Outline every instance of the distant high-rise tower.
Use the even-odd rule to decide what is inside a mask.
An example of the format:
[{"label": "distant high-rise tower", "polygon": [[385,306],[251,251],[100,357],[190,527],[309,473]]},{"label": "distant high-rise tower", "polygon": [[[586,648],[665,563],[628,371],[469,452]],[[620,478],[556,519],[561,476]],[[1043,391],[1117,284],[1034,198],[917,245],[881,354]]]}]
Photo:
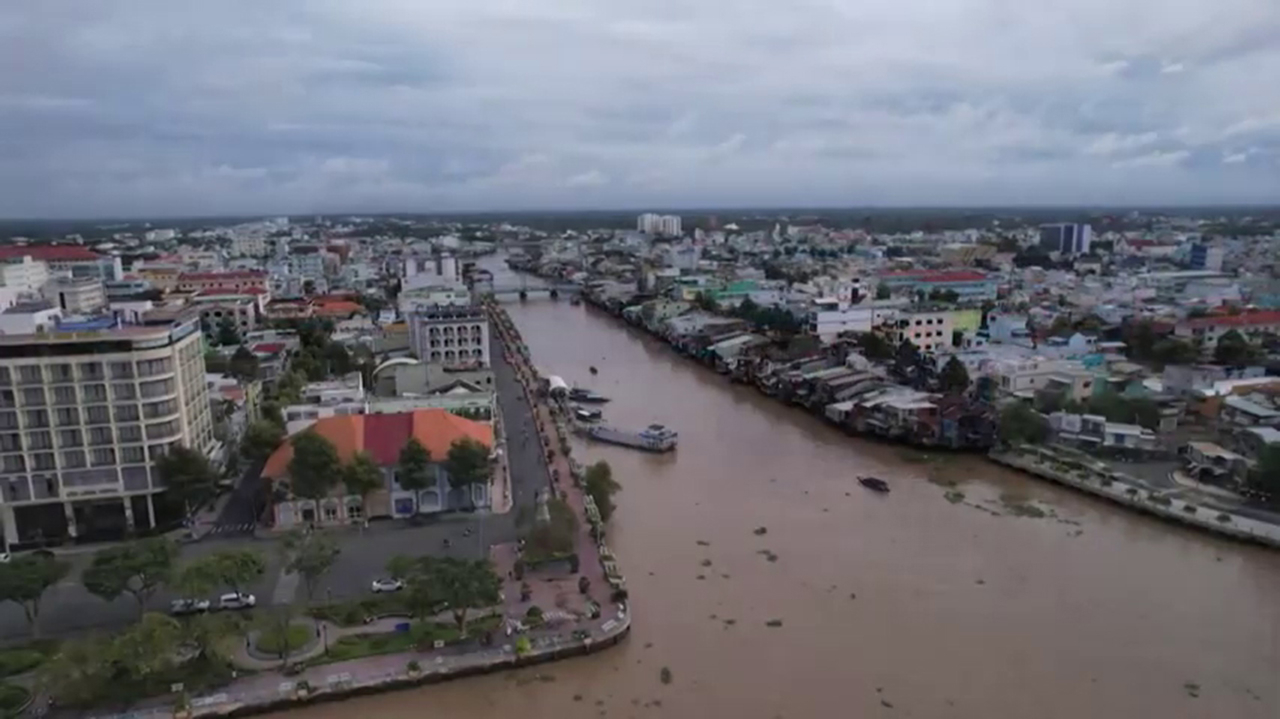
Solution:
[{"label": "distant high-rise tower", "polygon": [[646,234],[678,237],[682,235],[682,222],[680,216],[672,215],[660,215],[652,213],[641,214],[637,219],[637,230]]},{"label": "distant high-rise tower", "polygon": [[1071,223],[1042,224],[1040,228],[1039,247],[1047,252],[1057,252],[1063,255],[1087,254],[1090,248],[1092,236],[1092,227],[1087,224]]}]

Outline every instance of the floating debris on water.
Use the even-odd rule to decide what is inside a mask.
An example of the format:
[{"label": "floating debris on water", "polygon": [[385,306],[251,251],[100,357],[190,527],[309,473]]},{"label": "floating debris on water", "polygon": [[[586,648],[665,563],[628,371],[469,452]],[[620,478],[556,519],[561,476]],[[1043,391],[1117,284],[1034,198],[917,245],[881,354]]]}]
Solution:
[{"label": "floating debris on water", "polygon": [[752,531],[756,536],[762,536],[768,533],[767,527],[761,526]]}]

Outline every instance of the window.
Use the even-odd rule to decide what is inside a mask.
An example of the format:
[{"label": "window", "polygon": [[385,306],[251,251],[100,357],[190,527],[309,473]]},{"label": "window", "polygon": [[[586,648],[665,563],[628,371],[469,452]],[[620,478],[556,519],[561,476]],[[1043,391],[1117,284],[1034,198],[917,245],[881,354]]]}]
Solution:
[{"label": "window", "polygon": [[144,419],[155,419],[161,417],[169,416],[177,413],[178,409],[178,403],[174,400],[166,400],[164,401],[147,403],[142,406],[142,411]]},{"label": "window", "polygon": [[27,443],[29,448],[34,449],[51,449],[53,445],[51,432],[46,431],[27,432]]},{"label": "window", "polygon": [[22,450],[21,434],[16,433],[0,434],[0,451],[5,451],[14,452]]},{"label": "window", "polygon": [[136,386],[131,383],[117,383],[112,385],[112,395],[115,400],[128,400],[137,399],[138,393]]},{"label": "window", "polygon": [[17,406],[16,395],[12,390],[0,390],[0,407],[9,408],[13,408]]},{"label": "window", "polygon": [[17,412],[0,412],[0,429],[17,429],[19,426]]},{"label": "window", "polygon": [[134,377],[133,365],[129,362],[112,362],[110,365],[110,371],[112,379],[128,379]]},{"label": "window", "polygon": [[347,518],[354,520],[359,520],[363,518],[363,509],[361,504],[354,502],[347,505]]},{"label": "window", "polygon": [[105,379],[105,374],[102,363],[98,362],[87,362],[79,364],[79,372],[81,380],[101,380]]},{"label": "window", "polygon": [[68,426],[80,424],[79,411],[75,408],[64,408],[55,409],[55,421],[58,426]]},{"label": "window", "polygon": [[121,448],[121,463],[141,463],[145,462],[145,453],[143,447],[139,446],[129,446]]},{"label": "window", "polygon": [[81,390],[85,401],[88,402],[107,402],[107,392],[106,385],[102,384],[89,384],[82,386]]},{"label": "window", "polygon": [[45,406],[45,397],[44,390],[40,388],[26,388],[22,390],[23,394],[23,402],[24,406]]},{"label": "window", "polygon": [[22,384],[41,384],[43,381],[43,376],[40,367],[35,365],[26,365],[18,367],[19,382]]},{"label": "window", "polygon": [[73,405],[77,403],[77,397],[74,387],[58,386],[53,389],[53,403],[56,405]]},{"label": "window", "polygon": [[48,410],[39,409],[37,410],[26,410],[24,419],[26,428],[41,428],[50,426],[49,421]]},{"label": "window", "polygon": [[180,434],[179,424],[177,420],[171,420],[169,421],[146,425],[146,435],[148,439],[155,439],[171,437]]},{"label": "window", "polygon": [[111,448],[103,448],[101,449],[92,449],[90,452],[90,464],[95,467],[112,466],[115,464],[115,450]]},{"label": "window", "polygon": [[74,373],[71,364],[56,364],[49,367],[50,372],[51,382],[70,382],[74,381]]},{"label": "window", "polygon": [[0,367],[0,386],[12,386],[12,377],[8,367]]},{"label": "window", "polygon": [[61,465],[63,469],[74,469],[86,467],[84,452],[79,450],[70,450],[61,452]]},{"label": "window", "polygon": [[336,521],[338,514],[338,508],[333,505],[326,505],[323,509],[324,521]]},{"label": "window", "polygon": [[89,430],[89,444],[92,446],[108,445],[113,443],[113,435],[110,427],[94,427]]},{"label": "window", "polygon": [[32,469],[38,471],[51,470],[56,469],[55,456],[52,452],[47,453],[32,454]]},{"label": "window", "polygon": [[96,405],[86,408],[85,412],[86,418],[86,424],[105,424],[110,422],[110,413],[108,407],[104,405]]},{"label": "window", "polygon": [[135,421],[139,419],[140,415],[138,406],[134,404],[129,404],[125,405],[115,405],[113,410],[116,422],[129,421]]},{"label": "window", "polygon": [[142,398],[156,398],[174,394],[176,390],[176,382],[172,379],[164,379],[145,382],[140,383],[139,387]]},{"label": "window", "polygon": [[82,446],[83,442],[81,431],[76,429],[70,430],[58,430],[58,440],[59,446],[64,448],[69,447],[78,447]]},{"label": "window", "polygon": [[138,376],[143,377],[150,377],[174,372],[171,358],[162,358],[160,359],[139,361],[137,364]]},{"label": "window", "polygon": [[5,455],[0,461],[0,467],[5,473],[25,472],[25,458],[21,455]]},{"label": "window", "polygon": [[118,440],[120,443],[137,442],[142,440],[142,431],[140,426],[135,424],[119,426],[117,430]]}]

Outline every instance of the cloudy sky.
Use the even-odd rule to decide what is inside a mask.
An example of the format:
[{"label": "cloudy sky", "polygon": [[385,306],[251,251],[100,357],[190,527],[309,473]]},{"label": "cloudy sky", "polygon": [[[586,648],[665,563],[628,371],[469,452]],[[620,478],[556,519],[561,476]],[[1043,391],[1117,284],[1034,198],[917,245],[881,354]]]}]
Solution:
[{"label": "cloudy sky", "polygon": [[790,205],[1243,203],[1280,201],[1280,0],[377,0],[3,0],[0,4],[0,217],[32,217]]}]

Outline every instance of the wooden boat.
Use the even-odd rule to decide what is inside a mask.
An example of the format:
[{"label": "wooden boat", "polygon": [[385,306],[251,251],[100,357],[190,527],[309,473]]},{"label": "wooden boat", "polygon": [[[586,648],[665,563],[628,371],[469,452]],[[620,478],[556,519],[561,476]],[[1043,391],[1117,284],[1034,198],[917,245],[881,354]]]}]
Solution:
[{"label": "wooden boat", "polygon": [[860,476],[856,479],[862,486],[876,492],[883,493],[888,493],[890,489],[889,485],[884,480],[870,476]]}]

